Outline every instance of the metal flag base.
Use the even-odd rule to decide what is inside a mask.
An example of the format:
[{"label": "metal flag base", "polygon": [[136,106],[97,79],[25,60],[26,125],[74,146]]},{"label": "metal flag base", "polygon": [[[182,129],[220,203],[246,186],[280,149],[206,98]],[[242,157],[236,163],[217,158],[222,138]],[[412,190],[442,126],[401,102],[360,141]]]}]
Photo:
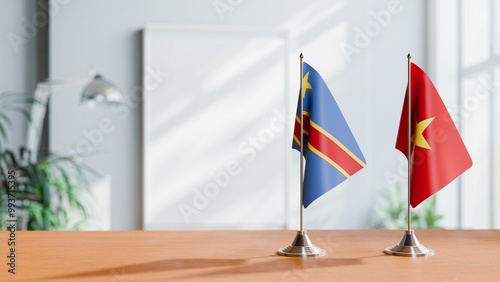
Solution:
[{"label": "metal flag base", "polygon": [[326,255],[326,251],[314,245],[310,240],[305,230],[302,231],[297,231],[297,234],[293,242],[289,246],[282,248],[277,251],[277,254],[283,256],[299,257],[318,256]]},{"label": "metal flag base", "polygon": [[390,255],[405,256],[411,257],[430,256],[434,256],[434,250],[427,248],[419,243],[418,239],[414,233],[414,230],[406,230],[404,235],[400,243],[391,247],[385,249],[383,252]]}]

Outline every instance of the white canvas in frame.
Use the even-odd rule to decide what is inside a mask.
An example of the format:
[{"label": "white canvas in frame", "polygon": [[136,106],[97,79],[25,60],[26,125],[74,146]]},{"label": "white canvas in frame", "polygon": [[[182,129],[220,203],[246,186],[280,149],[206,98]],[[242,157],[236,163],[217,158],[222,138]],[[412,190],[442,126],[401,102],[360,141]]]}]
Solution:
[{"label": "white canvas in frame", "polygon": [[238,28],[155,25],[145,27],[143,40],[143,229],[280,229],[286,226],[287,172],[287,158],[290,152],[292,122],[285,112],[289,101],[287,54],[287,37],[285,32]]}]

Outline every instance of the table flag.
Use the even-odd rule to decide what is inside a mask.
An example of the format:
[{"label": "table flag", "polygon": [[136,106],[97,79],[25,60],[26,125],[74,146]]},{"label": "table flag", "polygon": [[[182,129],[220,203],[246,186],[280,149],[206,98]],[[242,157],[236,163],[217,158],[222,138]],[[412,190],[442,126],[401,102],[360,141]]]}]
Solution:
[{"label": "table flag", "polygon": [[[302,83],[303,91],[303,115],[304,123],[303,127],[304,155],[306,161],[303,188],[303,204],[306,208],[315,200],[366,166],[365,159],[346,121],[325,82],[316,70],[304,62]],[[300,151],[300,124],[301,120],[300,107],[301,100],[299,96],[292,147]]]},{"label": "table flag", "polygon": [[[410,184],[411,182],[410,201],[412,207],[416,207],[423,201],[444,187],[473,165],[472,160],[465,146],[453,121],[433,84],[424,71],[415,64],[411,62],[411,109],[410,113],[412,118],[411,125],[411,157],[410,161],[411,169]],[[399,150],[408,158],[408,88],[407,88],[395,147]]]}]

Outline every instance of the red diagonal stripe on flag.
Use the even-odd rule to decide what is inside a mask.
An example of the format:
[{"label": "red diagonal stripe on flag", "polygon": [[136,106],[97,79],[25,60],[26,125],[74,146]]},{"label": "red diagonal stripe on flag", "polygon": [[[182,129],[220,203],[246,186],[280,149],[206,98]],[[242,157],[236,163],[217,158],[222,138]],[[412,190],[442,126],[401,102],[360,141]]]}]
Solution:
[{"label": "red diagonal stripe on flag", "polygon": [[352,152],[346,151],[348,149],[342,147],[320,131],[317,126],[310,126],[309,137],[308,143],[315,148],[323,154],[332,161],[337,164],[350,176],[352,175],[364,167],[364,165],[354,158]]},{"label": "red diagonal stripe on flag", "polygon": [[[296,143],[300,145],[300,118],[296,116],[295,122],[294,133],[294,138],[296,142]],[[306,112],[304,112],[303,118],[305,123],[303,129],[305,134],[308,135],[309,135],[310,122],[310,117],[308,113]]]}]

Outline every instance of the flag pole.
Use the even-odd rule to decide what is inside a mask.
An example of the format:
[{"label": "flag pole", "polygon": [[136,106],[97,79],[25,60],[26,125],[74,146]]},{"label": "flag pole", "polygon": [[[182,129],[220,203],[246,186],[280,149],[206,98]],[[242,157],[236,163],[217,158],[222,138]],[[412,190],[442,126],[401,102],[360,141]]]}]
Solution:
[{"label": "flag pole", "polygon": [[383,252],[390,255],[413,257],[432,256],[434,255],[434,250],[425,247],[424,245],[420,244],[414,232],[411,228],[411,206],[410,202],[411,198],[411,176],[412,168],[411,132],[412,121],[411,86],[411,56],[409,52],[407,56],[408,64],[408,77],[407,108],[408,127],[407,146],[408,172],[408,192],[407,215],[407,229],[399,244],[386,248]]},{"label": "flag pole", "polygon": [[411,128],[412,124],[411,119],[412,118],[411,111],[411,72],[411,55],[409,52],[407,56],[407,60],[408,86],[407,115],[408,119],[407,142],[408,178],[407,179],[408,185],[407,183],[408,188],[407,216],[408,231],[411,231],[411,208],[410,204],[411,186],[411,156],[412,152],[411,151]]},{"label": "flag pole", "polygon": [[303,134],[304,130],[303,117],[303,102],[304,98],[303,77],[303,55],[301,52],[300,56],[300,175],[300,197],[299,201],[300,217],[300,232],[304,231],[303,226],[303,189],[304,171],[303,167],[304,159],[304,153]]},{"label": "flag pole", "polygon": [[325,255],[326,251],[314,245],[309,238],[306,230],[303,229],[303,193],[304,187],[303,183],[304,179],[304,149],[303,134],[304,130],[303,117],[303,102],[305,93],[303,87],[303,54],[301,53],[299,57],[300,59],[300,89],[299,93],[300,113],[300,185],[299,183],[300,190],[300,200],[299,198],[300,206],[300,228],[297,232],[293,242],[289,245],[283,248],[277,249],[277,254],[281,256],[299,257],[320,256]]}]

